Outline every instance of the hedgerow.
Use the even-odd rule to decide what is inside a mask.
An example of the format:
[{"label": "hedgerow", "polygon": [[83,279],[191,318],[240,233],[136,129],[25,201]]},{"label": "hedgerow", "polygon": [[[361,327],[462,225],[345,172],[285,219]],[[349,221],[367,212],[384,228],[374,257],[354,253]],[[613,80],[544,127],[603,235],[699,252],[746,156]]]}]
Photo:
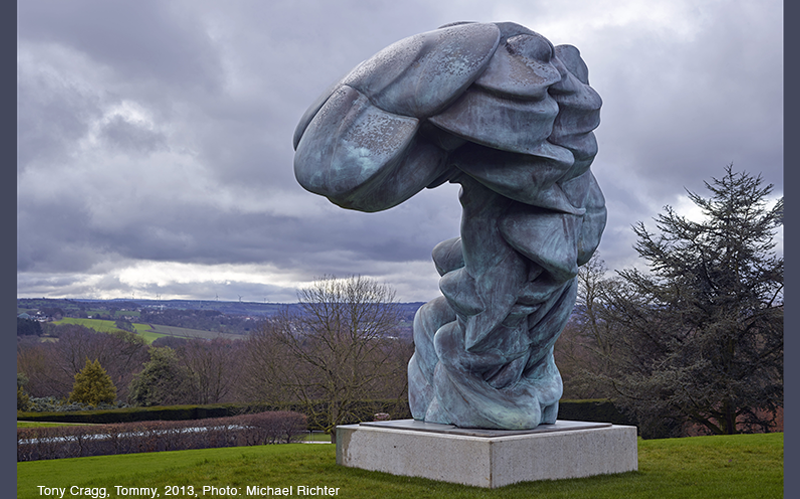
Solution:
[{"label": "hedgerow", "polygon": [[221,418],[210,418],[201,420],[167,421],[151,421],[102,425],[17,428],[17,461],[27,461],[105,455],[259,445],[296,442],[307,432],[307,419],[303,414],[286,411],[275,411]]}]

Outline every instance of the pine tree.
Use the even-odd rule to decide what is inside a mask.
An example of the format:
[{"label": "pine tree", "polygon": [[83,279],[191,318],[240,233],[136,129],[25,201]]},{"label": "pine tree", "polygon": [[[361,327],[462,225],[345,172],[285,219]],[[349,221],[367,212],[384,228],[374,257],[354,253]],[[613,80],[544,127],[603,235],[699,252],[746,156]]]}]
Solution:
[{"label": "pine tree", "polygon": [[95,406],[101,403],[113,403],[116,398],[116,388],[107,372],[102,367],[97,359],[92,363],[87,357],[85,366],[81,371],[75,374],[75,379],[72,392],[69,397],[71,401],[81,403],[89,404]]},{"label": "pine tree", "polygon": [[764,186],[761,178],[734,172],[730,165],[724,177],[705,184],[712,195],[708,198],[689,192],[690,199],[701,209],[705,218],[697,223],[679,215],[669,205],[655,220],[659,234],[650,233],[641,222],[633,228],[639,240],[634,248],[647,263],[650,271],[627,270],[618,272],[621,279],[605,288],[604,319],[611,322],[623,333],[613,382],[623,402],[638,413],[644,432],[654,436],[677,436],[688,423],[698,426],[713,434],[730,434],[746,431],[767,431],[783,401],[783,258],[774,254],[776,230],[782,225],[783,198],[770,209],[766,204],[773,185]]}]

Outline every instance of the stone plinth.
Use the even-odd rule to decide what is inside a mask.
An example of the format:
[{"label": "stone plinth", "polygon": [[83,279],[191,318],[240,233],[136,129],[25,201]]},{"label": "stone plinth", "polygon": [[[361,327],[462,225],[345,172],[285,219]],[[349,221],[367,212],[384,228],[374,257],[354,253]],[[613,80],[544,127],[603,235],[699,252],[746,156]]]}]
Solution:
[{"label": "stone plinth", "polygon": [[623,426],[601,423],[558,420],[554,425],[542,425],[533,430],[517,431],[462,429],[449,425],[434,424],[411,420],[393,420],[340,426],[336,428],[336,464],[397,475],[422,477],[442,481],[489,488],[494,488],[525,481],[576,478],[638,470],[637,430],[635,426]]}]

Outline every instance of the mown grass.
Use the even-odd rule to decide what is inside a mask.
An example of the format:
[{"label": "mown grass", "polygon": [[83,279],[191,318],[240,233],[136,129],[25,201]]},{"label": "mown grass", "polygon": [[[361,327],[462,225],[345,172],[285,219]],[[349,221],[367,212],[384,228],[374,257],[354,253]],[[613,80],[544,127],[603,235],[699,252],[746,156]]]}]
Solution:
[{"label": "mown grass", "polygon": [[310,433],[303,439],[308,442],[324,442],[331,443],[331,436],[332,435],[320,432],[316,432],[314,433]]},{"label": "mown grass", "polygon": [[38,484],[49,487],[106,487],[110,497],[118,497],[113,486],[134,487],[157,487],[161,496],[165,496],[165,486],[192,486],[200,498],[203,486],[239,487],[239,496],[245,496],[245,486],[295,487],[295,495],[298,485],[339,487],[339,497],[358,498],[497,498],[510,499],[538,497],[553,499],[683,498],[713,499],[743,498],[770,499],[783,497],[783,433],[777,434],[687,438],[681,439],[639,441],[639,471],[580,479],[521,483],[492,490],[342,467],[335,464],[335,445],[298,444],[168,452],[17,463],[18,498],[39,498]]}]

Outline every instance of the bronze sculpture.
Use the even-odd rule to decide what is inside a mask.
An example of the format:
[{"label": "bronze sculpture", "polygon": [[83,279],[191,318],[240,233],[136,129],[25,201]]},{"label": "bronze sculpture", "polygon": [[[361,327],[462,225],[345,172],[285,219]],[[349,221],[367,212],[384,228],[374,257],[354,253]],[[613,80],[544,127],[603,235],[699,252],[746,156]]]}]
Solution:
[{"label": "bronze sculpture", "polygon": [[424,188],[433,188],[447,181],[460,184],[462,210],[461,237],[439,243],[432,251],[443,295],[420,308],[414,320],[415,353],[409,364],[409,399],[414,419],[468,428],[525,429],[555,422],[562,390],[561,379],[553,359],[553,346],[575,305],[577,267],[587,262],[599,243],[606,219],[605,200],[589,168],[598,149],[592,131],[598,126],[601,99],[589,85],[587,68],[575,46],[554,46],[542,36],[515,23],[457,23],[398,41],[362,63],[316,101],[301,119],[294,136],[296,178],[303,187],[343,207],[364,211],[379,211],[398,205]]}]

